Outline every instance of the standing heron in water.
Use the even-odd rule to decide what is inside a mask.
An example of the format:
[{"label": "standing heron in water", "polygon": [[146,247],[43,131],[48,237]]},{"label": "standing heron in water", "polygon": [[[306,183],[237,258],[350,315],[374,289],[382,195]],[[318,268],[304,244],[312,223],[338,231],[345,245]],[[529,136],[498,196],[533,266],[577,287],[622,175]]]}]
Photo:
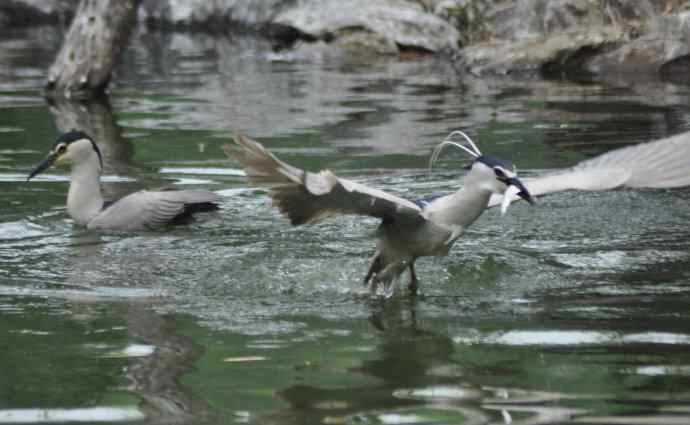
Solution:
[{"label": "standing heron in water", "polygon": [[124,230],[139,230],[169,224],[177,224],[189,222],[197,212],[217,210],[219,197],[215,193],[202,190],[181,190],[141,191],[133,193],[113,202],[106,202],[102,196],[100,185],[100,176],[103,167],[101,150],[88,135],[80,131],[73,131],[62,134],[58,137],[48,155],[28,176],[27,181],[54,165],[71,164],[71,177],[67,200],[67,211],[76,223],[91,229]]},{"label": "standing heron in water", "polygon": [[[504,214],[511,202],[522,199],[534,204],[533,197],[568,190],[599,191],[625,187],[632,188],[672,188],[690,185],[690,132],[657,141],[621,148],[584,161],[569,169],[561,170],[545,176],[521,180],[517,176],[515,169],[509,162],[482,154],[469,137],[457,130],[435,148],[431,160],[432,166],[444,146],[452,145],[460,148],[473,158],[461,188],[454,193],[428,198],[415,202],[337,176],[327,169],[316,173],[301,170],[280,160],[258,143],[241,134],[234,139],[237,146],[225,146],[226,153],[241,163],[250,181],[270,184],[273,203],[295,226],[318,222],[328,217],[345,214],[372,216],[381,219],[376,235],[377,246],[364,279],[373,292],[382,283],[386,294],[391,294],[392,284],[406,270],[410,271],[409,291],[415,295],[418,289],[418,280],[413,265],[420,256],[445,256],[454,243],[473,222],[488,208],[499,205]],[[466,145],[450,140],[457,135],[464,137]]]},{"label": "standing heron in water", "polygon": [[[274,203],[295,226],[319,221],[330,216],[342,214],[353,214],[371,216],[382,219],[377,231],[377,247],[364,279],[373,292],[383,283],[385,293],[390,294],[395,281],[407,269],[410,274],[409,289],[412,294],[417,294],[418,280],[414,266],[416,259],[426,256],[444,256],[463,233],[488,207],[492,194],[503,195],[507,201],[514,195],[533,203],[533,198],[517,176],[515,169],[509,162],[482,154],[474,143],[463,132],[456,132],[466,138],[469,147],[447,140],[442,142],[434,153],[433,161],[444,146],[451,145],[459,147],[472,156],[473,161],[465,178],[463,187],[451,194],[414,202],[337,176],[327,169],[317,173],[304,171],[281,161],[258,143],[242,135],[234,138],[241,150],[225,149],[228,154],[234,157],[243,165],[249,180],[274,182],[271,193]],[[506,201],[502,207],[504,213],[510,202]]]}]

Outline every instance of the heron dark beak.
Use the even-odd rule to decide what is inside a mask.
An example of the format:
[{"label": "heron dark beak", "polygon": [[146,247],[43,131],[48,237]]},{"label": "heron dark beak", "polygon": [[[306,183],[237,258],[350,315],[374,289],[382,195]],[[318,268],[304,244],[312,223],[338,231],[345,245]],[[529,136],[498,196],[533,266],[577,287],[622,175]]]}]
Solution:
[{"label": "heron dark beak", "polygon": [[37,175],[41,173],[52,166],[55,162],[57,158],[57,153],[51,153],[40,163],[37,165],[27,178],[27,182],[28,181]]},{"label": "heron dark beak", "polygon": [[516,194],[529,203],[533,205],[536,203],[534,199],[522,182],[516,177],[513,177],[506,179],[506,184],[514,186],[520,191]]}]

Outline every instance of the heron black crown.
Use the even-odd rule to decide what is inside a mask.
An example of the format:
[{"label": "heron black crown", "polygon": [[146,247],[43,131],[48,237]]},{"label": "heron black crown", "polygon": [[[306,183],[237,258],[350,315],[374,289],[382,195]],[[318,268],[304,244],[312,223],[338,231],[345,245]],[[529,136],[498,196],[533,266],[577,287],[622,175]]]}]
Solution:
[{"label": "heron black crown", "polygon": [[495,157],[487,155],[481,155],[475,159],[475,162],[480,162],[492,168],[499,166],[507,170],[512,170],[514,167],[512,163],[508,161]]},{"label": "heron black crown", "polygon": [[100,149],[94,141],[89,135],[82,131],[76,130],[71,130],[71,131],[61,134],[56,140],[53,146],[53,148],[61,144],[68,145],[79,140],[85,139],[90,141],[94,150],[98,156],[101,169],[103,168],[103,163],[102,154]]}]

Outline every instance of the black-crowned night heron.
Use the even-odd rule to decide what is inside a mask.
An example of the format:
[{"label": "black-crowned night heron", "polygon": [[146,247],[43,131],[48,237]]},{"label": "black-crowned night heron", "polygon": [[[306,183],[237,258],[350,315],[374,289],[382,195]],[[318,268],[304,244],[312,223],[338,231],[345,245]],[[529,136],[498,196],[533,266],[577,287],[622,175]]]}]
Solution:
[{"label": "black-crowned night heron", "polygon": [[453,194],[415,202],[339,177],[327,170],[316,173],[307,172],[282,162],[258,143],[244,136],[238,136],[235,140],[242,150],[225,149],[229,154],[236,157],[243,166],[248,177],[254,181],[267,181],[278,183],[272,187],[271,195],[276,206],[296,225],[317,222],[327,217],[339,214],[353,214],[373,216],[382,220],[377,232],[377,248],[364,279],[364,284],[370,284],[373,292],[382,283],[386,293],[390,293],[391,285],[407,268],[410,272],[409,290],[415,294],[419,283],[413,266],[418,257],[446,255],[453,244],[463,233],[487,208],[492,194],[504,195],[508,190],[508,199],[514,194],[533,203],[531,195],[518,178],[512,165],[506,161],[481,154],[474,144],[470,142],[471,148],[462,147],[475,158],[465,178],[465,185]]},{"label": "black-crowned night heron", "polygon": [[126,196],[114,202],[105,202],[102,196],[100,186],[100,176],[102,169],[102,155],[96,143],[85,133],[78,131],[73,131],[62,134],[58,137],[48,155],[30,174],[27,181],[49,168],[54,164],[71,164],[71,180],[67,200],[67,211],[76,223],[91,229],[128,230],[139,230],[172,223],[183,223],[189,221],[196,212],[209,211],[217,209],[218,195],[212,192],[200,190],[183,190],[139,191]]},{"label": "black-crowned night heron", "polygon": [[[433,151],[431,164],[445,145],[455,145],[474,157],[460,189],[454,193],[413,202],[350,180],[340,178],[328,170],[312,173],[292,166],[280,160],[255,141],[240,135],[234,139],[239,148],[226,145],[225,153],[241,162],[250,181],[271,183],[271,194],[274,205],[296,225],[314,223],[331,216],[345,214],[373,216],[382,219],[377,234],[377,248],[364,279],[373,292],[382,283],[386,294],[391,294],[392,284],[408,268],[410,272],[409,290],[414,295],[419,285],[413,265],[418,257],[446,255],[453,244],[472,223],[489,207],[500,205],[503,214],[512,201],[520,199],[534,202],[532,197],[565,190],[604,190],[622,187],[641,188],[669,188],[690,185],[690,133],[654,142],[621,148],[582,162],[572,168],[549,175],[520,181],[510,163],[484,155],[463,132],[454,132]],[[456,134],[465,137],[467,145],[458,144],[449,139]]]}]

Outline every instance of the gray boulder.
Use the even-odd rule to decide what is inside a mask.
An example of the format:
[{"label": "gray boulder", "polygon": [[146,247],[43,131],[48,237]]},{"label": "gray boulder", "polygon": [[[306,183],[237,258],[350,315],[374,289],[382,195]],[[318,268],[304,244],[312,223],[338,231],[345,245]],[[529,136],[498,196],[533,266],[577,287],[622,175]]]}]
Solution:
[{"label": "gray boulder", "polygon": [[392,54],[405,49],[433,52],[457,48],[458,32],[452,25],[424,9],[418,2],[407,0],[266,0],[262,1],[248,0],[144,0],[139,15],[139,20],[166,25],[226,29],[233,26],[239,26],[268,31],[273,36],[292,39],[296,38],[325,41],[347,49],[363,49]]},{"label": "gray boulder", "polygon": [[[599,74],[629,72],[636,75],[641,71],[657,73],[667,64],[688,56],[688,12],[683,11],[682,3],[690,3],[676,0],[657,1],[651,0],[519,0],[512,2],[496,0],[483,3],[483,8],[475,7],[474,22],[469,22],[466,28],[480,28],[480,37],[475,36],[454,58],[457,69],[476,75],[503,74],[549,70],[566,71],[584,71]],[[466,9],[480,0],[444,0],[435,4],[437,8],[444,4],[445,11],[449,10],[449,3],[460,5]],[[471,38],[461,33],[461,39]]]},{"label": "gray boulder", "polygon": [[690,11],[683,11],[676,14],[658,16],[649,23],[649,30],[639,37],[621,46],[617,49],[594,56],[584,62],[583,69],[593,73],[606,73],[658,75],[665,67],[690,56]]},{"label": "gray boulder", "polygon": [[263,0],[259,1],[253,0],[143,0],[139,15],[139,20],[165,25],[188,27],[203,27],[236,24],[247,27],[262,27],[271,23],[275,15],[295,1],[289,0]]},{"label": "gray boulder", "polygon": [[529,39],[521,41],[493,41],[471,44],[454,57],[456,68],[477,76],[488,75],[500,75],[522,73],[532,73],[543,70],[552,70],[576,68],[584,61],[598,52],[617,47],[624,38],[623,33],[615,27],[608,26],[586,32],[570,31],[542,39]]},{"label": "gray boulder", "polygon": [[409,49],[436,52],[447,50],[457,50],[459,32],[444,20],[428,12],[418,3],[401,0],[352,0],[348,1],[336,0],[302,0],[277,15],[273,21],[274,24],[291,28],[314,39],[325,40],[347,38],[353,38],[354,42],[366,46],[369,38],[384,51],[393,51]]}]

